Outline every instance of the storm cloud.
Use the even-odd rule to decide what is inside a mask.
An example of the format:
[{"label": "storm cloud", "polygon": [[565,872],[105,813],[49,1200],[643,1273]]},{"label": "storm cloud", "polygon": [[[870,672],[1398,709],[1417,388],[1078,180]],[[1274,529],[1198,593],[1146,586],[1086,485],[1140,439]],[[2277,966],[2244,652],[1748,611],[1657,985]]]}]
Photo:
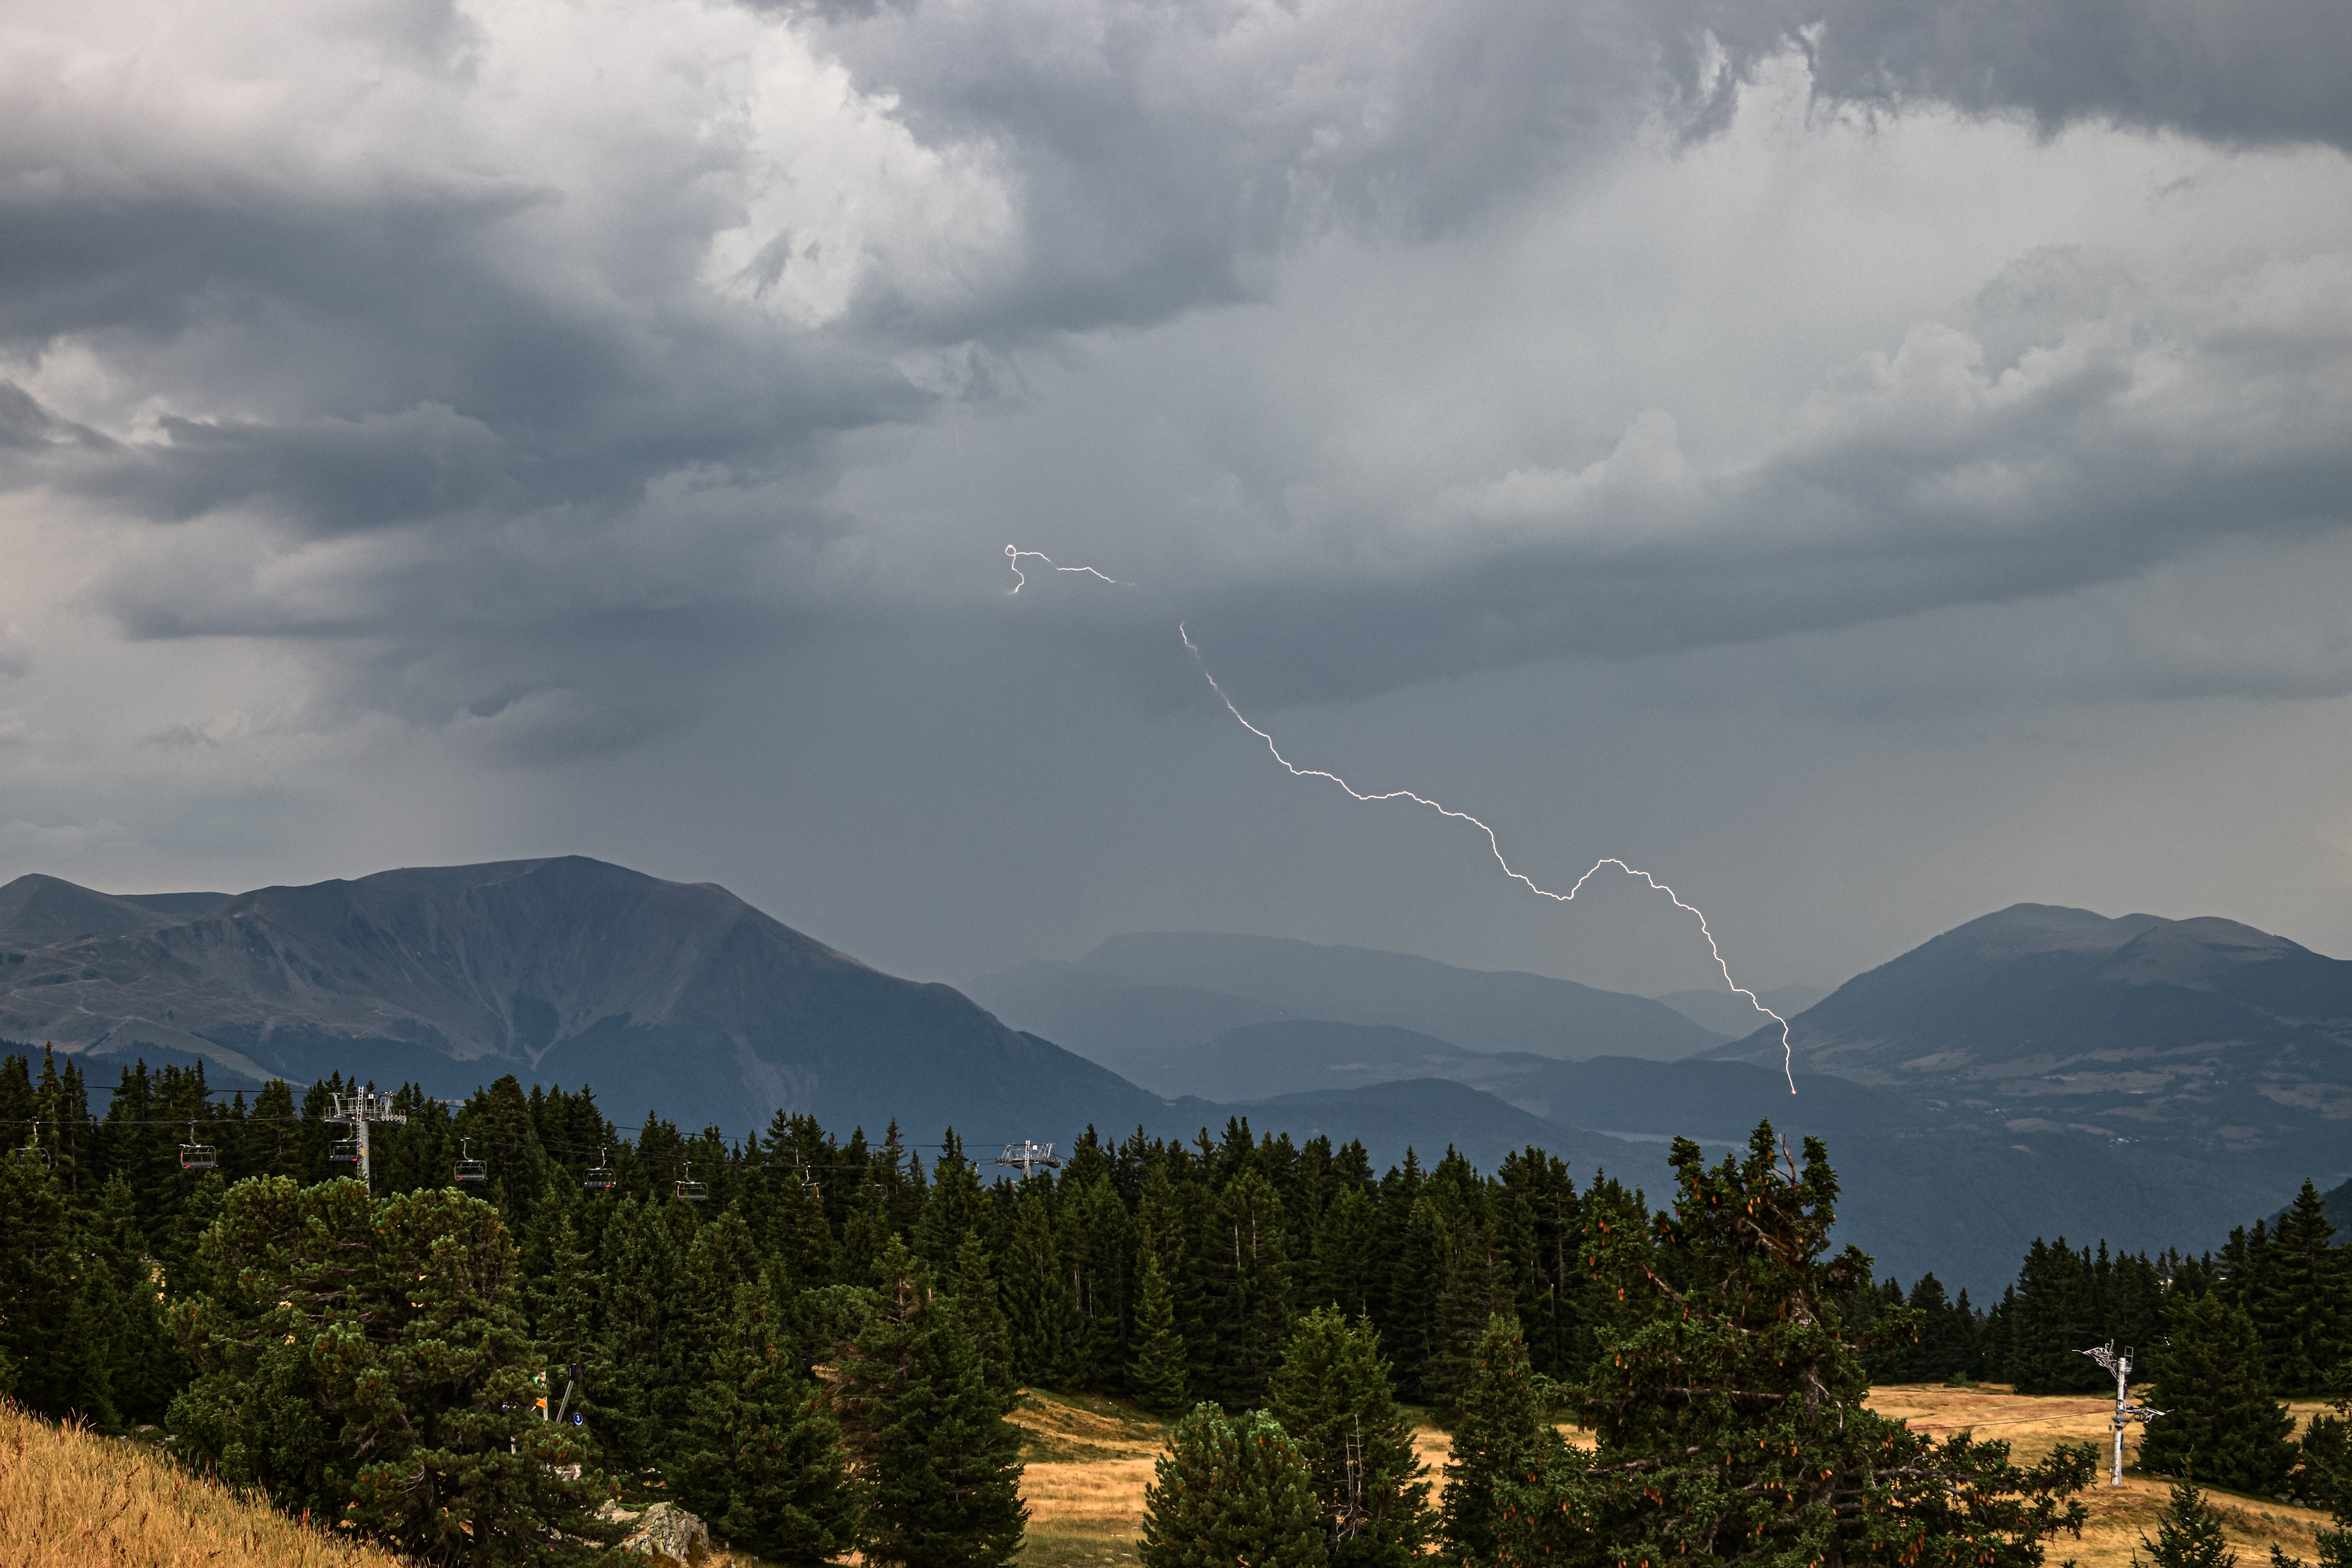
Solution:
[{"label": "storm cloud", "polygon": [[[0,751],[16,843],[159,877],[216,855],[267,860],[272,823],[314,847],[385,747],[524,791],[582,765],[744,769],[793,790],[811,736],[856,751],[877,703],[932,736],[958,722],[881,671],[917,647],[1013,683],[1067,661],[1096,727],[1034,742],[1045,752],[1214,716],[1171,631],[1180,616],[1244,700],[1381,730],[1431,690],[1494,714],[1549,670],[1633,711],[1718,711],[1723,694],[1860,727],[2124,704],[2337,700],[2352,691],[2345,626],[2329,594],[2352,508],[2352,24],[2335,5],[1799,5],[876,0],[866,5],[366,0],[299,7],[34,1],[0,28],[0,542],[18,567],[0,607]],[[511,851],[512,814],[442,803],[382,842],[406,858]],[[1052,581],[1008,604],[1007,539],[1139,585]],[[550,819],[592,837],[659,796],[645,781]],[[937,768],[999,777],[1008,813],[1027,800],[984,735]],[[804,714],[793,742],[747,740],[746,691]],[[707,815],[685,858],[704,866],[747,831],[738,805]],[[937,935],[905,939],[919,963],[1019,956]],[[1008,928],[1004,942],[1058,941],[1076,914]],[[2333,891],[2294,907],[2332,931]]]}]

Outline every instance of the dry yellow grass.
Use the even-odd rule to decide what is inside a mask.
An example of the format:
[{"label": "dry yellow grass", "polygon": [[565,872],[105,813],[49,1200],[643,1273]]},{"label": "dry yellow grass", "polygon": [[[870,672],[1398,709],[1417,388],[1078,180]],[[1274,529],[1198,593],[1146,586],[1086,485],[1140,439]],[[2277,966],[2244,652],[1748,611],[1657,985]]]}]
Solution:
[{"label": "dry yellow grass", "polygon": [[[1121,1405],[1032,1393],[1013,1417],[1029,1434],[1023,1493],[1032,1513],[1024,1568],[1092,1568],[1133,1564],[1147,1486],[1168,1428]],[[2020,1396],[1997,1384],[1965,1389],[1906,1384],[1873,1390],[1871,1406],[1936,1437],[1969,1428],[1980,1438],[2006,1440],[2020,1463],[2042,1458],[2062,1440],[2105,1444],[2112,1398]],[[2062,1536],[2048,1552],[2053,1565],[2073,1558],[2084,1568],[2126,1568],[2144,1532],[2152,1538],[2169,1488],[2161,1481],[2128,1475],[2122,1489],[2107,1488],[2103,1460],[2099,1485],[2081,1495],[2092,1515],[2080,1541]],[[2243,1568],[2265,1568],[2272,1544],[2308,1562],[2315,1558],[2315,1531],[2327,1523],[2326,1514],[2274,1502],[2211,1493]],[[1451,1449],[1447,1433],[1424,1424],[1414,1432],[1417,1449],[1437,1483]],[[1570,1442],[1589,1443],[1587,1433],[1563,1426]],[[2321,1406],[2297,1405],[2299,1421]]]},{"label": "dry yellow grass", "polygon": [[133,1443],[47,1424],[0,1400],[0,1555],[8,1568],[402,1568],[399,1558],[288,1519],[263,1505],[240,1500],[216,1483],[192,1476]]},{"label": "dry yellow grass", "polygon": [[[2014,1459],[2028,1463],[2046,1456],[2061,1440],[2097,1444],[2102,1458],[2097,1484],[2081,1495],[2091,1515],[2079,1542],[2063,1536],[2048,1549],[2053,1563],[2073,1558],[2085,1568],[2125,1568],[2144,1534],[2152,1539],[2170,1489],[2167,1482],[2128,1473],[2136,1459],[2138,1428],[2127,1438],[2125,1486],[2116,1489],[2106,1485],[2113,1397],[2021,1396],[1996,1384],[1962,1389],[1927,1384],[1874,1388],[1870,1407],[1938,1438],[1967,1428],[1980,1438],[2009,1441]],[[2265,1565],[2273,1544],[2308,1563],[2315,1558],[2315,1531],[2328,1523],[2327,1514],[2285,1504],[2216,1492],[2209,1494],[2245,1568]],[[2298,1404],[2293,1407],[2299,1423],[2323,1406]]]}]

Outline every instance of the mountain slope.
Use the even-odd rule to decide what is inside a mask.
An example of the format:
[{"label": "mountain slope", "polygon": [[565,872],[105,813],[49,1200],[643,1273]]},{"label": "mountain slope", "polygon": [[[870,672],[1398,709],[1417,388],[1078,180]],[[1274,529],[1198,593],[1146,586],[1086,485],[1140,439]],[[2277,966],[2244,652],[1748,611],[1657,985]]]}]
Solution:
[{"label": "mountain slope", "polygon": [[652,1108],[690,1125],[710,1121],[740,1133],[782,1108],[812,1110],[835,1124],[898,1119],[925,1136],[950,1121],[977,1142],[1066,1134],[1091,1120],[1117,1126],[1160,1119],[1165,1104],[1095,1064],[1003,1026],[950,987],[888,977],[776,921],[717,886],[675,884],[583,858],[414,869],[208,900],[202,914],[174,921],[174,904],[112,899],[48,879],[22,878],[0,890],[11,942],[50,935],[0,967],[0,1037],[50,1041],[109,1062],[159,1049],[202,1055],[244,1073],[311,1079],[335,1070],[460,1092],[505,1071],[540,1081],[592,1082],[617,1121]]},{"label": "mountain slope", "polygon": [[[2174,921],[2137,914],[2113,921],[2084,910],[2022,904],[1965,924],[1847,984],[1795,1019],[1791,1037],[1800,1076],[1832,1073],[2011,1134],[2070,1129],[2090,1136],[2215,1152],[2226,1151],[2331,1177],[2352,1165],[2352,965],[2233,921],[2210,918]],[[1764,1063],[1780,1058],[1777,1030],[1763,1030],[1708,1054]]]},{"label": "mountain slope", "polygon": [[1036,1028],[1088,1055],[1200,1041],[1240,1025],[1286,1017],[1394,1026],[1427,1035],[1475,1051],[1522,1051],[1570,1060],[1608,1055],[1670,1060],[1705,1050],[1724,1038],[1659,1002],[1529,973],[1467,970],[1416,956],[1266,937],[1199,932],[1132,934],[1108,939],[1075,963],[1034,963],[969,984],[969,993],[1020,1026]]}]

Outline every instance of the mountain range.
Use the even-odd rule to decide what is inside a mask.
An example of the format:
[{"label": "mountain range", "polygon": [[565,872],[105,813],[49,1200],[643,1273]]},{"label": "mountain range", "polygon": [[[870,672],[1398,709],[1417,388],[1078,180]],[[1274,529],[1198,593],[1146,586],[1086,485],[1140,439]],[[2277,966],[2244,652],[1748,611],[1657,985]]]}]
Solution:
[{"label": "mountain range", "polygon": [[216,1084],[347,1075],[460,1094],[509,1071],[528,1081],[592,1083],[613,1120],[629,1128],[646,1111],[740,1135],[784,1108],[875,1131],[893,1118],[919,1142],[952,1124],[973,1144],[1070,1137],[1087,1125],[1186,1138],[1239,1114],[1262,1131],[1361,1139],[1380,1162],[1455,1146],[1483,1167],[1531,1142],[1662,1194],[1667,1136],[1684,1132],[1717,1151],[1769,1115],[1785,1134],[1822,1133],[1848,1187],[1841,1227],[1905,1279],[1933,1267],[1951,1284],[1998,1289],[2034,1235],[2197,1247],[2282,1203],[2306,1173],[2332,1186],[2352,1168],[2352,966],[2239,924],[2019,906],[1957,928],[1793,1013],[1786,1065],[1777,1024],[1734,1040],[1697,1021],[1719,997],[1644,999],[1530,974],[1471,971],[1406,955],[1213,932],[1115,937],[1076,963],[1030,963],[958,989],[891,977],[780,923],[716,885],[671,883],[590,859],[569,858],[424,869],[246,892],[110,896],[37,874],[0,886],[0,1037],[74,1051],[99,1089],[129,1061],[205,1058]]},{"label": "mountain range", "polygon": [[[1970,1124],[2011,1133],[2071,1133],[2181,1152],[2339,1172],[2352,1163],[2352,965],[2250,927],[2217,917],[2173,921],[2139,913],[2112,920],[2078,909],[2021,904],[1958,927],[1846,984],[1794,1020],[1789,1046],[1800,1075],[1831,1075],[1881,1089]],[[1708,1053],[1718,1059],[1772,1064],[1783,1056],[1778,1029],[1767,1029]]]},{"label": "mountain range", "polygon": [[1166,1046],[1188,1046],[1235,1027],[1286,1018],[1402,1026],[1473,1051],[1517,1051],[1570,1060],[1608,1055],[1665,1060],[1696,1054],[1743,1030],[1710,1029],[1662,1002],[1526,973],[1475,971],[1407,954],[1267,937],[1200,932],[1160,932],[1114,936],[1075,963],[1036,962],[967,983],[962,989],[993,1011],[1100,1060]]}]

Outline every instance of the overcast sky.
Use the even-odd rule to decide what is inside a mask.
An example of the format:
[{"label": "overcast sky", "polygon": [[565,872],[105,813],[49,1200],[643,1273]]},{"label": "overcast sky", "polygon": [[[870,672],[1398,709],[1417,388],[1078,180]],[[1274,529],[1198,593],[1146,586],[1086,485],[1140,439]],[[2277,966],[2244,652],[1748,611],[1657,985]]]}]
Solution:
[{"label": "overcast sky", "polygon": [[[1473,811],[1548,886],[1622,856],[1704,907],[1743,982],[1832,984],[1958,921],[2018,900],[2237,919],[2352,955],[2352,9],[2338,0],[900,0],[767,6],[680,0],[15,0],[0,26],[0,879],[36,869],[117,891],[222,889],[573,851],[730,889],[883,968],[953,980],[1137,929],[1231,929],[1389,947],[1653,993],[1710,977],[1697,930],[1651,893],[1606,876],[1562,910],[1506,882],[1472,829],[1286,777],[1211,696],[1176,627],[1294,761]],[[1013,596],[1008,542],[1120,580],[1035,571]]]}]

